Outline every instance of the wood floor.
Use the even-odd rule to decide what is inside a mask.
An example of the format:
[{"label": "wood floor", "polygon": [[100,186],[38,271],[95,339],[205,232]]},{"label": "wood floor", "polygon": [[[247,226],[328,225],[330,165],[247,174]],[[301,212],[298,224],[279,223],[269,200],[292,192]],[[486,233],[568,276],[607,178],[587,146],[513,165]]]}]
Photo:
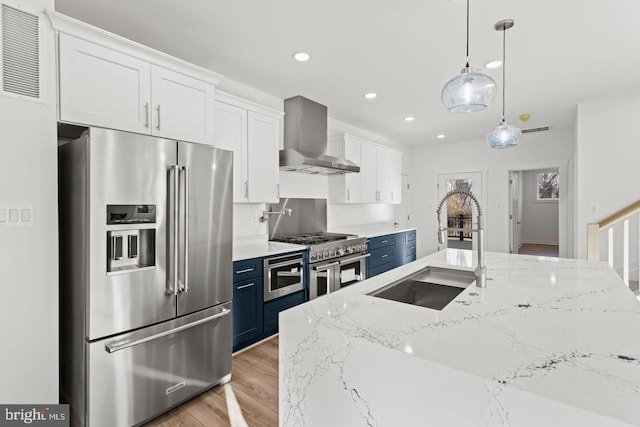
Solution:
[{"label": "wood floor", "polygon": [[537,256],[558,257],[559,255],[559,249],[558,245],[533,244],[529,243],[524,243],[518,250],[518,254],[533,255]]},{"label": "wood floor", "polygon": [[222,386],[218,386],[187,402],[145,425],[149,427],[247,427],[278,426],[278,336],[234,356],[231,382]]}]

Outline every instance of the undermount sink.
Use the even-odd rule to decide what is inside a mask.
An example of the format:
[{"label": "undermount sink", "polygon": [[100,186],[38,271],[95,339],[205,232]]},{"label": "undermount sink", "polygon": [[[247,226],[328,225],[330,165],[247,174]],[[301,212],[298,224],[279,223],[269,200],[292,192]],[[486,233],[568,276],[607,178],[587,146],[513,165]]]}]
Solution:
[{"label": "undermount sink", "polygon": [[380,289],[370,293],[368,295],[400,302],[429,308],[437,310],[441,310],[468,286],[476,280],[474,272],[469,271],[436,267],[429,266]]}]

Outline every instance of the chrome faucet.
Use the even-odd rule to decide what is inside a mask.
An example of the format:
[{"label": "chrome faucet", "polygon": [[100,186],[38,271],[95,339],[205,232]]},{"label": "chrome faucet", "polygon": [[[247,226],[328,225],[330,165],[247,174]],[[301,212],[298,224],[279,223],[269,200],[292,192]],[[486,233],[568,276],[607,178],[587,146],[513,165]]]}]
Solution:
[{"label": "chrome faucet", "polygon": [[[476,286],[478,287],[485,288],[487,279],[486,276],[486,268],[484,265],[483,228],[482,219],[482,210],[476,196],[468,190],[462,190],[454,189],[447,193],[440,202],[436,212],[438,220],[438,240],[439,244],[444,244],[447,240],[447,231],[468,231],[477,233],[477,243],[478,261],[476,269],[474,271],[476,278]],[[441,210],[444,203],[447,199],[456,194],[471,197],[477,208],[477,228],[463,228],[443,227],[440,218]]]}]

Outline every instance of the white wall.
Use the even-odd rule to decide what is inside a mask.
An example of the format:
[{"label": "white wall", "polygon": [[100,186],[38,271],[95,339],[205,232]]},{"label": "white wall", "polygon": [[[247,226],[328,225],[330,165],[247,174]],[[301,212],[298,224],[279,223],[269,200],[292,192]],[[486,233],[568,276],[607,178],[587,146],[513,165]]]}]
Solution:
[{"label": "white wall", "polygon": [[[523,188],[522,199],[523,203],[522,220],[522,232],[521,239],[522,243],[550,244],[554,245],[558,245],[559,221],[559,205],[558,200],[544,201],[537,200],[537,173],[546,171],[535,170],[533,171],[524,171],[523,176]],[[560,185],[564,185],[561,179]]]},{"label": "white wall", "polygon": [[[435,212],[437,202],[436,181],[439,173],[453,173],[486,170],[484,200],[486,250],[504,252],[509,251],[509,231],[508,208],[509,193],[508,182],[508,170],[531,169],[530,164],[542,164],[538,167],[549,167],[546,163],[552,164],[564,159],[568,166],[567,180],[565,189],[571,202],[573,195],[572,163],[574,140],[573,130],[553,130],[524,135],[516,148],[501,150],[491,150],[485,140],[481,140],[452,144],[442,143],[413,150],[406,154],[411,174],[412,190],[412,225],[417,228],[420,238],[418,244],[418,256],[424,256],[436,250],[436,219]],[[567,246],[567,256],[572,256],[572,245]],[[568,242],[572,241],[572,230],[568,227]]]},{"label": "white wall", "polygon": [[[637,163],[640,158],[640,147],[637,122],[640,112],[640,97],[627,98],[580,104],[578,108],[576,127],[577,131],[576,148],[576,174],[578,183],[576,205],[575,238],[578,258],[586,258],[587,248],[587,223],[597,222],[626,206],[640,199],[640,193],[638,185],[640,181],[640,168]],[[631,255],[634,270],[637,270],[637,239],[633,239],[631,246]],[[617,257],[616,266],[620,266],[621,258]]]},{"label": "white wall", "polygon": [[[0,130],[3,160],[0,175],[0,204],[32,204],[34,226],[27,228],[0,228],[0,287],[2,294],[0,301],[0,336],[2,340],[0,355],[0,400],[3,404],[58,403],[58,279],[57,212],[57,157],[54,40],[46,18],[41,16],[42,38],[44,45],[41,58],[46,77],[41,86],[45,103],[26,101],[0,95]],[[31,13],[37,13],[47,8],[53,9],[53,0],[32,0],[10,1],[2,0],[6,4],[15,6]]]}]

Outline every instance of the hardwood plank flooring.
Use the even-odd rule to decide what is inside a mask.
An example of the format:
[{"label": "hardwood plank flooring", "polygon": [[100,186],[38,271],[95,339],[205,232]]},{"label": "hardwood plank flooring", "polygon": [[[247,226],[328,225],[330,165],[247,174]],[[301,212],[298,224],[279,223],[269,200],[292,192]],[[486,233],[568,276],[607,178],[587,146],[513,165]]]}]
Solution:
[{"label": "hardwood plank flooring", "polygon": [[558,245],[533,244],[529,243],[525,243],[518,249],[518,254],[533,255],[537,256],[558,257],[559,255],[559,249]]},{"label": "hardwood plank flooring", "polygon": [[149,422],[144,426],[151,427],[271,427],[278,425],[278,352],[279,340],[276,336],[233,357],[232,378],[228,384],[216,387],[175,408],[171,411]]}]

